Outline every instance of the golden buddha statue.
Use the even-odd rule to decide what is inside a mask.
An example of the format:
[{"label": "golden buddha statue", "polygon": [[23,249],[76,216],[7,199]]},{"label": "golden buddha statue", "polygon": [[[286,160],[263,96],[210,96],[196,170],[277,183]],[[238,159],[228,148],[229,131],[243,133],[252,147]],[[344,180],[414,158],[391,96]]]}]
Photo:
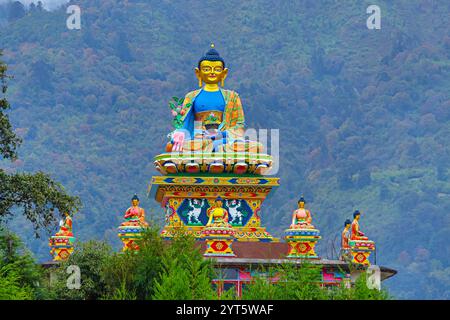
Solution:
[{"label": "golden buddha statue", "polygon": [[206,248],[204,256],[235,256],[235,255],[232,249],[232,244],[234,240],[235,231],[228,221],[228,212],[223,207],[223,201],[220,196],[215,199],[213,206],[206,211],[209,218],[207,223],[201,232],[201,237],[206,240]]},{"label": "golden buddha statue", "polygon": [[359,210],[356,210],[353,215],[354,219],[351,225],[351,240],[368,240],[368,236],[367,238],[361,230],[360,232],[359,224],[358,220],[359,222],[360,216],[361,214]]},{"label": "golden buddha statue", "polygon": [[61,220],[60,223],[60,227],[59,231],[54,235],[58,236],[68,236],[73,237],[72,223],[72,219],[69,213],[67,211],[65,214],[64,220]]},{"label": "golden buddha statue", "polygon": [[293,212],[292,221],[290,228],[293,229],[314,229],[314,226],[310,223],[312,223],[312,218],[311,214],[309,210],[305,209],[305,200],[302,196],[298,202],[298,209],[297,209]]},{"label": "golden buddha statue", "polygon": [[[219,85],[224,86],[224,82],[228,74],[228,70],[225,66],[225,61],[214,48],[213,43],[210,50],[199,60],[198,65],[195,69],[195,74],[199,82],[199,89],[190,92],[185,96],[180,113],[182,116],[180,120],[183,123],[182,128],[175,130],[172,135],[172,146],[171,151],[182,151],[186,148],[202,150],[209,147],[210,151],[222,151],[223,144],[229,143],[235,140],[242,139],[244,132],[244,115],[241,101],[238,94],[234,91],[222,89]],[[193,139],[197,143],[184,143]]]},{"label": "golden buddha statue", "polygon": [[[270,171],[272,164],[272,157],[264,153],[264,145],[260,142],[246,139],[244,110],[238,93],[224,88],[225,83],[228,73],[225,62],[212,44],[210,50],[199,60],[194,72],[200,88],[187,93],[184,98],[173,97],[173,101],[169,102],[173,117],[173,124],[175,128],[168,136],[170,140],[166,146],[166,153],[155,157],[155,165],[158,171],[164,174],[175,174],[181,172],[191,173],[206,172],[216,174],[226,173],[243,174],[247,173],[261,175]],[[230,153],[235,157],[227,157]]]},{"label": "golden buddha statue", "polygon": [[217,197],[215,200],[214,205],[210,208],[208,209],[207,213],[209,217],[209,219],[206,225],[207,227],[211,226],[220,227],[231,227],[231,226],[228,222],[228,212],[223,207],[223,201],[221,197]]},{"label": "golden buddha statue", "polygon": [[142,226],[148,226],[148,224],[145,220],[145,211],[143,208],[139,207],[139,199],[137,195],[136,194],[132,197],[131,202],[132,206],[127,209],[125,213],[124,217],[126,220],[123,225],[134,225],[136,221]]}]

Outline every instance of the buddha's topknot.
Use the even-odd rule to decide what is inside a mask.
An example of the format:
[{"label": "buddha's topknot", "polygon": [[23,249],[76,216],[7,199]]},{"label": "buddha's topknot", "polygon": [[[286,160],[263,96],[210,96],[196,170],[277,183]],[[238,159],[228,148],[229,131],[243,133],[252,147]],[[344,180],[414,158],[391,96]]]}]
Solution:
[{"label": "buddha's topknot", "polygon": [[223,65],[223,68],[225,68],[225,62],[223,58],[220,55],[216,49],[215,51],[214,44],[211,44],[211,49],[199,60],[198,64],[198,68],[200,68],[200,65],[202,61],[221,61]]}]

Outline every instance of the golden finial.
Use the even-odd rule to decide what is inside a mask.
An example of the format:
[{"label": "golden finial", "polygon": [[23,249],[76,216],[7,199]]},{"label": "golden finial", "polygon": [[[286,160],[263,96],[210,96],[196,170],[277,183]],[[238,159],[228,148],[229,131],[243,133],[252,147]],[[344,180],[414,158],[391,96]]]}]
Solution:
[{"label": "golden finial", "polygon": [[211,43],[210,47],[213,48],[215,47],[214,43]]}]

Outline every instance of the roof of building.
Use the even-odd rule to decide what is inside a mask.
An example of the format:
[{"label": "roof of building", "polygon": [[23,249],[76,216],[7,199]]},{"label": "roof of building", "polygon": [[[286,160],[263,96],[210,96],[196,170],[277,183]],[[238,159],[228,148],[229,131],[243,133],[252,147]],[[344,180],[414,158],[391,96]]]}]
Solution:
[{"label": "roof of building", "polygon": [[[215,257],[216,265],[221,267],[256,266],[273,266],[285,263],[293,263],[302,264],[302,259],[285,258],[288,252],[288,244],[284,242],[243,242],[237,241],[233,243],[233,250],[236,256],[234,257]],[[321,265],[330,269],[339,269],[350,273],[351,270],[363,270],[368,267],[353,265],[351,266],[348,262],[340,260],[333,260],[320,258],[308,260],[311,263]],[[379,266],[381,273],[381,280],[385,280],[395,275],[397,271],[393,269],[381,266]],[[201,242],[202,251],[206,249],[206,242]]]}]

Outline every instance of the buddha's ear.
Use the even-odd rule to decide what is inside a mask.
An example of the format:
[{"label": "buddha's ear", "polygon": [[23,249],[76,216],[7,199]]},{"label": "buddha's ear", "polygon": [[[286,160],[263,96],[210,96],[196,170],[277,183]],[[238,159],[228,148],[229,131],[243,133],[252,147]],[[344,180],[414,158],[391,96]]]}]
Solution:
[{"label": "buddha's ear", "polygon": [[199,68],[197,66],[195,69],[195,74],[198,79],[201,79],[200,72]]},{"label": "buddha's ear", "polygon": [[223,80],[225,80],[228,74],[228,68],[224,68],[223,73],[222,71],[223,75]]},{"label": "buddha's ear", "polygon": [[195,68],[195,73],[198,80],[198,85],[200,89],[203,86],[202,81],[202,80],[199,68]]}]

